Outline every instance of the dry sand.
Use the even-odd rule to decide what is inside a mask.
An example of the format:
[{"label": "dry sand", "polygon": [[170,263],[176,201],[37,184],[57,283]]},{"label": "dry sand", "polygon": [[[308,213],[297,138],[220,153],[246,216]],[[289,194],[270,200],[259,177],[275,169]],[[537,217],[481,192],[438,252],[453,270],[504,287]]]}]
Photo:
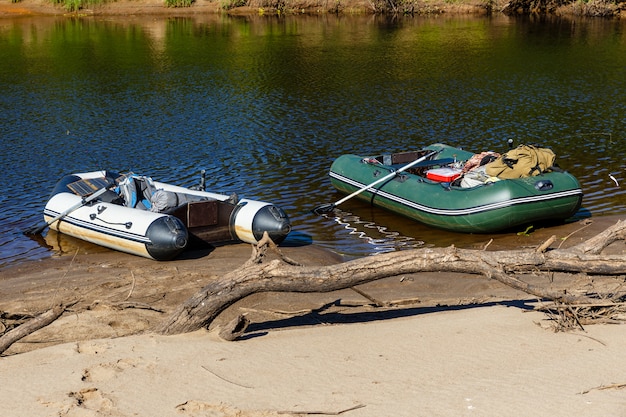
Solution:
[{"label": "dry sand", "polygon": [[[68,255],[0,271],[0,311],[36,314],[58,301],[78,300],[72,312],[13,346],[0,360],[0,416],[45,416],[287,416],[291,415],[394,416],[626,416],[626,325],[590,325],[581,330],[555,333],[546,314],[531,310],[536,301],[532,297],[480,277],[458,274],[424,274],[390,278],[358,287],[377,300],[408,300],[390,308],[375,307],[355,291],[344,290],[326,294],[255,294],[228,308],[209,329],[176,336],[158,336],[148,331],[179,303],[209,281],[238,266],[250,256],[249,245],[233,245],[191,254],[174,262],[160,263],[118,253],[81,246],[74,250],[61,235],[48,237],[67,248]],[[614,223],[615,219],[598,219],[588,227],[576,224],[537,231],[528,237],[502,236],[493,241],[489,249],[536,245],[554,233],[565,246],[575,244]],[[253,322],[241,340],[226,343],[217,336],[217,326],[244,311]],[[311,246],[282,249],[285,254],[307,265],[321,265],[340,261],[331,254]],[[555,278],[541,284],[579,291],[603,284],[597,277]],[[623,241],[609,247],[611,253],[625,254]],[[623,278],[610,278],[607,285],[623,285]]]},{"label": "dry sand", "polygon": [[6,416],[266,416],[324,413],[331,414],[357,407],[341,414],[354,417],[409,416],[622,416],[626,415],[626,391],[616,388],[598,389],[607,385],[626,382],[626,326],[592,326],[584,333],[554,333],[536,325],[544,319],[541,313],[525,313],[516,307],[492,306],[375,322],[301,328],[257,334],[239,342],[224,342],[208,331],[169,337],[146,335],[68,343],[2,359],[0,414]]}]

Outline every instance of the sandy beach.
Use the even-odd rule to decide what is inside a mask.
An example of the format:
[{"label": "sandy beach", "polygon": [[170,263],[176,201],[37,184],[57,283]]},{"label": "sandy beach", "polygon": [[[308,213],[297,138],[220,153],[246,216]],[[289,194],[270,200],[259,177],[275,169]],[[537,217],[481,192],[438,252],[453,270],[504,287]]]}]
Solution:
[{"label": "sandy beach", "polygon": [[[177,305],[209,281],[241,265],[250,255],[250,246],[241,244],[193,253],[173,262],[161,263],[96,248],[88,250],[67,248],[66,255],[14,267],[0,273],[0,311],[35,315],[56,302],[72,300],[76,302],[61,318],[12,346],[0,359],[0,416],[305,416],[312,415],[373,416],[505,416],[509,415],[564,416],[626,416],[626,326],[598,324],[567,332],[555,332],[549,316],[533,309],[537,302],[533,297],[482,277],[462,274],[434,273],[389,278],[359,286],[359,290],[378,300],[394,301],[390,307],[377,307],[357,292],[349,289],[323,294],[267,293],[249,296],[224,311],[208,329],[175,336],[159,336],[150,331]],[[573,245],[615,223],[615,219],[604,218],[584,227],[578,223],[537,231],[530,236],[500,236],[491,243],[490,250],[536,245],[555,233],[565,245]],[[286,255],[308,266],[341,262],[336,256],[312,246],[281,248]],[[218,328],[241,311],[247,314],[252,323],[241,339],[230,343],[218,338]],[[601,283],[598,277],[578,277],[565,283],[557,277],[544,285],[581,290]],[[606,248],[616,254],[625,254],[623,241]],[[609,285],[623,285],[623,278],[613,278]],[[52,238],[66,246],[63,236]]]},{"label": "sandy beach", "polygon": [[492,306],[366,323],[320,326],[256,334],[237,342],[224,342],[207,330],[174,337],[146,335],[68,343],[2,359],[0,414],[7,416],[263,416],[319,414],[357,416],[504,416],[524,415],[547,416],[626,416],[626,395],[623,389],[602,387],[624,382],[626,326],[593,326],[584,333],[554,333],[541,327],[542,313],[526,313],[516,307]]}]

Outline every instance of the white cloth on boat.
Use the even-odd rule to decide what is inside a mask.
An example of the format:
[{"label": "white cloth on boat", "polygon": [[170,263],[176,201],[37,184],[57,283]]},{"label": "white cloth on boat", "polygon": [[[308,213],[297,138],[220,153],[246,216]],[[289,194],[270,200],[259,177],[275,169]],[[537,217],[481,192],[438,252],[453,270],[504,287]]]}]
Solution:
[{"label": "white cloth on boat", "polygon": [[465,174],[462,178],[460,184],[462,188],[470,188],[485,184],[485,183],[494,182],[500,180],[496,177],[492,177],[487,174],[486,171],[485,165],[473,169]]}]

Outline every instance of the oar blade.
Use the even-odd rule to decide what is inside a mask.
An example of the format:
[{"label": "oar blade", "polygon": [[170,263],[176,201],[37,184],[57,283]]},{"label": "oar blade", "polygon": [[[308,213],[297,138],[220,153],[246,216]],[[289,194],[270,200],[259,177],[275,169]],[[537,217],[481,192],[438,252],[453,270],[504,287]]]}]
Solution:
[{"label": "oar blade", "polygon": [[[77,209],[98,198],[108,190],[109,188],[118,183],[121,178],[125,178],[124,174],[111,183],[105,177],[102,187],[96,191],[87,190],[86,192],[89,193],[88,197],[83,197],[80,202],[69,208],[48,222],[44,222],[43,224],[29,228],[22,232],[26,235],[36,235],[40,234],[49,226],[53,223],[63,218]],[[74,191],[80,195],[81,191]],[[78,181],[72,184],[76,184],[82,181]]]},{"label": "oar blade", "polygon": [[317,215],[322,215],[327,214],[333,212],[336,206],[336,204],[332,203],[328,203],[315,207],[312,211],[313,213]]},{"label": "oar blade", "polygon": [[43,223],[38,225],[29,228],[23,231],[23,234],[28,236],[29,235],[38,235],[42,233],[48,225],[47,223]]},{"label": "oar blade", "polygon": [[395,171],[393,171],[389,174],[357,190],[345,197],[334,203],[328,203],[317,207],[312,210],[312,212],[318,215],[327,214],[333,211],[335,207],[363,192],[379,184],[389,180],[394,177],[399,173],[418,164],[432,156],[441,152],[443,148],[442,149],[433,151],[407,164],[401,168]]}]

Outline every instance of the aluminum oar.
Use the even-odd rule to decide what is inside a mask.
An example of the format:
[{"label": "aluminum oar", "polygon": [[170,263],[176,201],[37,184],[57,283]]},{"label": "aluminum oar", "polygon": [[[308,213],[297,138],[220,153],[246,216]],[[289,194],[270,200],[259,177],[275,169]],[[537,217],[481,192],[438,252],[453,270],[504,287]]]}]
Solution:
[{"label": "aluminum oar", "polygon": [[111,186],[115,185],[115,182],[109,183],[104,187],[84,198],[78,203],[72,206],[55,217],[49,221],[39,225],[31,227],[23,232],[26,235],[34,235],[39,234],[45,230],[49,226],[55,222],[63,218],[74,211],[83,206],[96,199],[106,192]]},{"label": "aluminum oar", "polygon": [[394,177],[399,173],[408,169],[416,165],[441,151],[440,149],[436,151],[433,151],[422,157],[415,160],[366,186],[341,199],[334,203],[328,203],[318,206],[311,211],[317,215],[329,213],[334,210],[335,207],[363,192]]}]

